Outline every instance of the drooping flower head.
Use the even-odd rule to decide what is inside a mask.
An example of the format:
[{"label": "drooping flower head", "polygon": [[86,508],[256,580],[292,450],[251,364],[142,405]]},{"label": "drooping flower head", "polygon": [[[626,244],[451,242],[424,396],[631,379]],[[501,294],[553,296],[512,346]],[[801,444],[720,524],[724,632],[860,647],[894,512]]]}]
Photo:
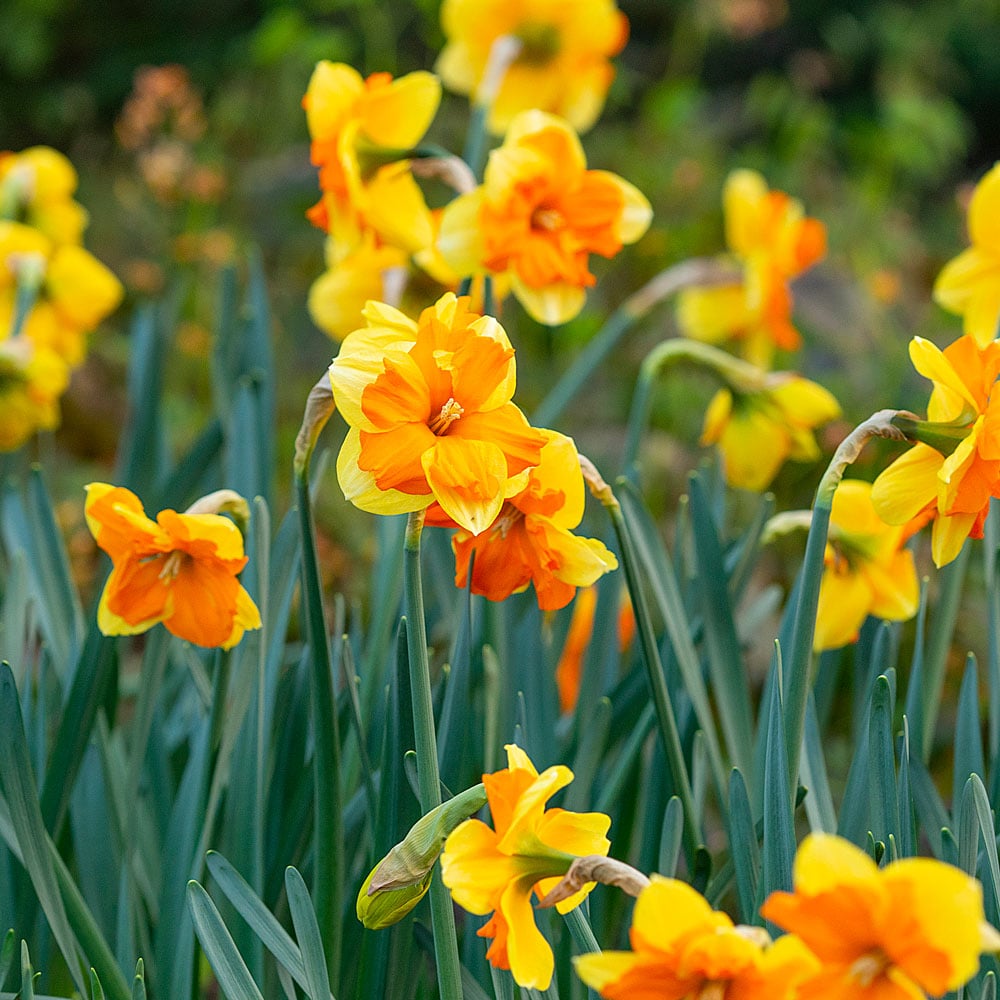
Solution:
[{"label": "drooping flower head", "polygon": [[631,952],[608,951],[581,955],[573,961],[579,978],[609,1000],[690,1000],[703,997],[715,1000],[791,1000],[799,995],[796,987],[818,964],[797,939],[788,936],[773,944],[762,929],[734,925],[726,914],[712,910],[707,901],[686,883],[654,874],[636,902],[630,933]]},{"label": "drooping flower head", "polygon": [[65,362],[49,349],[36,346],[23,336],[0,341],[0,452],[12,451],[20,447],[37,431],[54,429],[58,425],[59,413],[58,401],[68,384],[69,370]]},{"label": "drooping flower head", "polygon": [[683,290],[678,299],[678,321],[684,335],[714,344],[734,339],[741,342],[743,355],[758,365],[769,366],[775,348],[790,350],[797,348],[802,340],[791,319],[792,297],[789,282],[824,257],[826,250],[825,228],[819,220],[805,216],[802,204],[782,191],[769,190],[763,176],[744,168],[728,175],[723,194],[727,245],[742,270],[742,280],[737,284]]},{"label": "drooping flower head", "polygon": [[789,372],[769,373],[747,366],[739,380],[742,384],[720,389],[710,402],[706,414],[701,440],[702,445],[717,444],[720,449],[726,481],[734,486],[755,491],[766,490],[786,459],[812,461],[819,457],[820,451],[813,432],[816,427],[839,416],[840,408],[834,397],[821,385]]},{"label": "drooping flower head", "polygon": [[155,522],[147,517],[140,499],[127,489],[102,483],[87,485],[86,520],[97,543],[112,559],[114,566],[103,591],[98,610],[98,625],[105,635],[135,635],[161,622],[172,634],[201,646],[229,649],[238,643],[246,630],[262,626],[258,609],[236,577],[246,564],[241,533],[234,523],[220,514],[195,511],[180,514],[170,509],[159,512]]},{"label": "drooping flower head", "polygon": [[494,522],[505,500],[523,489],[527,469],[537,466],[546,437],[530,425],[512,400],[516,379],[513,348],[497,320],[468,312],[468,300],[446,292],[434,306],[425,309],[416,323],[385,304],[370,302],[365,311],[368,327],[349,333],[329,371],[337,408],[351,426],[337,462],[338,477],[346,498],[365,511],[388,514],[424,510],[435,500],[455,523],[476,535]]},{"label": "drooping flower head", "polygon": [[917,371],[931,380],[934,386],[928,406],[928,423],[917,427],[918,442],[883,471],[873,485],[872,500],[879,515],[889,524],[905,524],[915,518],[933,518],[932,556],[939,568],[955,558],[967,537],[981,537],[991,496],[1000,496],[1000,394],[994,391],[1000,368],[1000,342],[991,342],[982,348],[967,334],[942,351],[919,336],[910,342],[910,357]]},{"label": "drooping flower head", "polygon": [[431,73],[415,72],[395,80],[385,72],[364,79],[350,65],[320,61],[315,68],[303,100],[311,139],[312,162],[320,168],[319,180],[324,197],[310,213],[312,222],[343,241],[344,233],[372,229],[383,242],[412,251],[427,246],[432,237],[430,218],[424,198],[411,174],[407,160],[398,158],[420,141],[435,115],[440,98],[440,83]]},{"label": "drooping flower head", "polygon": [[[579,587],[589,587],[603,574],[618,567],[616,558],[599,540],[578,537],[572,533],[583,517],[585,490],[576,447],[572,439],[551,430],[541,430],[545,440],[538,465],[528,471],[525,487],[506,500],[492,526],[476,536],[461,528],[451,539],[456,558],[456,586],[465,588],[472,563],[472,591],[497,602],[533,584],[541,610],[554,610],[567,605]],[[442,511],[429,509],[426,523],[448,525]]]},{"label": "drooping flower head", "polygon": [[647,229],[652,215],[648,201],[633,185],[607,171],[587,170],[585,157],[577,136],[565,121],[540,111],[526,111],[514,118],[502,146],[490,153],[483,185],[455,199],[444,210],[437,246],[448,263],[462,274],[490,273],[509,277],[514,295],[534,318],[551,326],[567,322],[583,308],[587,289],[597,281],[588,268],[591,253],[611,258],[624,246],[639,239]]},{"label": "drooping flower head", "polygon": [[612,0],[577,0],[568,4],[565,0],[443,0],[440,17],[447,41],[435,68],[449,88],[463,94],[475,95],[483,81],[494,42],[506,36],[520,45],[514,63],[508,67],[489,110],[488,129],[501,135],[519,112],[535,108],[560,115],[582,133],[598,118],[615,71],[609,60],[623,48],[628,36],[628,22]]},{"label": "drooping flower head", "polygon": [[928,994],[937,997],[966,983],[978,970],[980,952],[1000,949],[1000,934],[985,922],[981,888],[978,882],[957,868],[932,859],[910,858],[891,863],[881,870],[868,855],[842,838],[815,832],[802,841],[794,862],[794,893],[772,892],[760,910],[767,919],[798,936],[817,957],[822,966],[801,984],[802,996],[815,1000],[916,1000]]},{"label": "drooping flower head", "polygon": [[[602,813],[583,814],[544,807],[549,798],[572,781],[572,772],[562,764],[551,767],[539,774],[527,755],[514,744],[506,745],[508,768],[483,776],[494,828],[474,818],[464,822],[448,836],[441,859],[442,878],[457,903],[473,914],[493,916],[478,934],[493,939],[486,956],[496,968],[509,969],[519,986],[541,990],[548,989],[555,965],[551,949],[535,924],[531,899],[532,892],[543,898],[568,870],[575,856],[606,855],[611,844],[606,837],[611,819]],[[556,906],[563,914],[578,906],[593,887],[592,882]]]},{"label": "drooping flower head", "polygon": [[1000,320],[1000,162],[977,183],[968,208],[968,226],[971,245],[946,265],[937,278],[933,298],[946,309],[963,316],[964,333],[973,338],[980,347],[984,347],[997,337]]},{"label": "drooping flower head", "polygon": [[16,153],[0,152],[0,219],[24,223],[38,230],[48,239],[57,244],[66,243],[79,244],[87,221],[87,211],[72,198],[77,186],[77,174],[71,163],[64,155],[49,147],[37,146]]}]

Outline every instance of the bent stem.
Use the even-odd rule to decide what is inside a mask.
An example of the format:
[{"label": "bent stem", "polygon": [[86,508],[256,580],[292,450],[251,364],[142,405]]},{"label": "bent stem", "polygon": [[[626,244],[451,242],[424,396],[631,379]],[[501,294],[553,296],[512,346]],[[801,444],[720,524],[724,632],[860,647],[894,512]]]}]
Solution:
[{"label": "bent stem", "polygon": [[[420,561],[420,542],[424,521],[424,510],[408,514],[404,546],[404,588],[407,617],[407,639],[417,763],[418,786],[421,810],[425,815],[441,804],[440,779],[428,660]],[[451,898],[438,870],[434,876],[430,890],[430,902],[438,984],[442,1000],[462,1000],[462,992],[456,930]]]},{"label": "bent stem", "polygon": [[798,603],[795,611],[790,652],[786,660],[787,668],[784,678],[784,724],[790,793],[793,801],[797,787],[800,755],[810,683],[813,643],[819,594],[834,494],[848,466],[857,460],[867,442],[874,437],[905,441],[907,435],[891,421],[897,416],[913,416],[907,412],[885,409],[878,412],[859,425],[841,442],[818,486],[801,571]]}]

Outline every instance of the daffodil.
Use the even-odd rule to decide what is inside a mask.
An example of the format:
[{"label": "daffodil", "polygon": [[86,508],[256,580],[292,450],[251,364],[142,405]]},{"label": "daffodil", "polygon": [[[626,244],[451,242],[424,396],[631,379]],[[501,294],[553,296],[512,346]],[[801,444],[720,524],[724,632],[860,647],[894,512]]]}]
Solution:
[{"label": "daffodil", "polygon": [[[579,587],[588,587],[605,573],[617,568],[617,559],[599,540],[582,538],[572,533],[583,517],[585,490],[576,446],[570,437],[543,429],[545,441],[538,465],[528,471],[525,487],[506,500],[492,526],[476,536],[461,528],[451,539],[456,558],[456,586],[465,588],[472,565],[472,591],[497,602],[533,584],[541,610],[554,610],[567,605]],[[427,524],[448,524],[433,507],[427,514]]]},{"label": "daffodil", "polygon": [[769,366],[775,348],[796,349],[802,340],[791,319],[792,297],[789,282],[822,258],[826,250],[825,226],[817,220],[805,216],[802,204],[782,191],[769,190],[763,176],[744,168],[728,175],[723,194],[727,244],[742,272],[741,280],[733,284],[683,290],[678,299],[678,322],[684,335],[711,343],[739,340],[745,357],[757,365]]},{"label": "daffodil", "polygon": [[85,516],[97,544],[111,557],[114,566],[103,591],[98,608],[98,626],[106,635],[134,635],[162,622],[172,634],[201,646],[229,649],[238,643],[246,630],[259,628],[262,622],[256,605],[236,577],[247,563],[241,533],[234,523],[220,513],[202,512],[199,506],[183,514],[163,509],[154,522],[145,513],[140,499],[127,489],[102,483],[88,484]]},{"label": "daffodil", "polygon": [[933,516],[932,557],[939,568],[955,558],[967,537],[981,537],[991,496],[1000,496],[1000,393],[993,392],[1000,369],[1000,342],[979,346],[973,337],[967,334],[942,351],[928,341],[918,337],[910,343],[910,357],[917,371],[931,380],[934,386],[928,406],[928,422],[913,426],[918,442],[883,471],[873,485],[872,499],[877,513],[889,524],[904,524],[918,517]]},{"label": "daffodil", "polygon": [[871,500],[872,484],[856,480],[842,480],[834,494],[814,636],[814,647],[817,651],[838,648],[856,640],[861,626],[869,615],[892,621],[907,620],[916,613],[919,601],[919,584],[912,554],[904,545],[908,536],[904,526],[889,526],[877,514]]},{"label": "daffodil", "polygon": [[654,874],[636,902],[630,933],[631,952],[609,951],[581,955],[573,961],[579,978],[610,1000],[788,1000],[807,995],[796,992],[799,984],[818,964],[801,942],[790,936],[773,943],[762,929],[734,925],[726,914],[712,910],[707,901],[686,883]]},{"label": "daffodil", "polygon": [[813,432],[816,427],[839,416],[841,407],[823,386],[789,372],[767,373],[748,366],[742,385],[720,389],[710,402],[706,414],[701,440],[702,445],[717,444],[720,450],[726,479],[733,486],[756,491],[766,490],[786,459],[812,461],[819,457],[820,451]]},{"label": "daffodil", "polygon": [[490,108],[488,126],[493,133],[502,134],[518,112],[536,108],[563,116],[579,131],[587,130],[598,118],[615,71],[609,60],[620,51],[628,38],[628,22],[612,0],[579,0],[575,3],[553,0],[443,0],[440,17],[447,41],[435,67],[447,87],[460,93],[475,95],[483,82],[494,43],[505,36],[517,43],[517,57],[506,71]]},{"label": "daffodil", "polygon": [[514,294],[533,318],[550,325],[562,324],[580,312],[585,302],[587,289],[597,281],[588,268],[591,253],[610,258],[645,234],[652,216],[648,201],[633,185],[607,171],[589,170],[578,137],[566,121],[540,111],[526,111],[514,118],[502,146],[490,153],[482,185],[445,206],[437,245],[446,261],[461,274],[486,273],[508,277]]},{"label": "daffodil", "polygon": [[972,245],[947,264],[938,276],[934,289],[934,298],[944,309],[963,315],[964,333],[973,338],[983,348],[996,338],[1000,324],[1000,162],[978,182],[971,199],[968,211],[968,228]]},{"label": "daffodil", "polygon": [[926,994],[938,997],[965,984],[977,971],[981,952],[1000,950],[1000,934],[985,921],[981,887],[977,881],[959,869],[932,859],[910,858],[892,862],[881,871],[867,854],[848,842],[831,834],[813,833],[801,845],[794,861],[794,893],[772,892],[760,910],[767,919],[798,936],[819,960],[821,967],[801,984],[801,996],[816,1000],[923,1000]]},{"label": "daffodil", "polygon": [[387,514],[425,510],[434,500],[457,525],[476,535],[494,522],[506,499],[522,490],[528,469],[538,464],[546,437],[531,427],[512,399],[516,378],[514,352],[504,330],[495,319],[468,312],[468,300],[447,292],[415,322],[381,302],[370,302],[364,311],[368,326],[347,335],[329,371],[337,408],[351,427],[337,461],[338,478],[346,498],[365,511]]},{"label": "daffodil", "polygon": [[38,230],[55,243],[80,244],[88,213],[73,198],[78,182],[75,169],[64,155],[49,147],[37,146],[16,153],[10,152],[0,153],[0,219],[22,222]]},{"label": "daffodil", "polygon": [[[518,985],[543,991],[549,987],[555,965],[551,949],[535,923],[531,898],[533,890],[541,898],[560,880],[576,856],[607,855],[610,844],[606,837],[611,819],[600,813],[581,814],[560,809],[545,809],[546,800],[573,780],[572,772],[562,764],[551,767],[539,774],[525,752],[515,745],[506,745],[508,768],[483,776],[494,828],[476,819],[466,820],[448,836],[441,859],[442,878],[457,903],[472,914],[493,916],[478,934],[493,939],[486,956],[496,968],[509,969]],[[579,905],[594,885],[590,883],[556,906],[564,914]]]},{"label": "daffodil", "polygon": [[59,418],[58,400],[68,385],[69,372],[67,364],[53,352],[43,347],[38,347],[22,336],[0,340],[0,452],[12,451],[20,447],[34,432],[56,428]]},{"label": "daffodil", "polygon": [[320,168],[321,201],[310,214],[310,218],[337,239],[343,239],[343,230],[372,229],[382,241],[410,252],[427,246],[432,238],[430,213],[409,168],[406,153],[420,141],[437,111],[441,89],[437,78],[427,72],[415,72],[395,80],[385,72],[364,79],[349,65],[322,61],[316,65],[303,100],[311,141],[312,162]]}]

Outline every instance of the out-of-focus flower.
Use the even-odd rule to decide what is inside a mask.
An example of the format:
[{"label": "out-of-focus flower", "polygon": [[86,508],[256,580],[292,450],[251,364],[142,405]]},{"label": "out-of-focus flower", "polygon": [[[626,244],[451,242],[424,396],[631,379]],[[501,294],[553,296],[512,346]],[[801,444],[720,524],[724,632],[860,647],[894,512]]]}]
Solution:
[{"label": "out-of-focus flower", "polygon": [[18,449],[35,431],[55,429],[59,418],[58,400],[68,385],[68,368],[65,362],[53,352],[43,347],[37,347],[23,336],[0,340],[0,453]]},{"label": "out-of-focus flower", "polygon": [[545,437],[530,425],[512,400],[516,379],[514,350],[498,321],[469,312],[467,299],[446,293],[415,322],[382,302],[370,302],[364,311],[368,326],[347,335],[329,371],[337,408],[351,426],[337,462],[338,477],[346,498],[360,508],[374,513],[393,514],[426,509],[435,500],[458,525],[476,535],[488,527],[499,513],[505,499],[524,488],[526,470],[538,464]]},{"label": "out-of-focus flower", "polygon": [[190,511],[180,514],[170,509],[159,512],[156,522],[146,516],[140,499],[127,489],[102,483],[88,484],[85,517],[97,544],[111,557],[114,567],[103,590],[98,611],[98,625],[105,635],[134,635],[162,622],[172,634],[201,646],[229,649],[238,643],[246,630],[259,628],[262,622],[256,605],[236,577],[247,563],[241,533],[234,523],[219,513]]},{"label": "out-of-focus flower", "polygon": [[395,80],[385,72],[364,79],[349,65],[320,61],[315,68],[303,100],[311,141],[312,162],[319,167],[323,200],[309,213],[310,219],[337,239],[343,239],[343,232],[372,229],[382,241],[412,252],[427,246],[433,237],[429,211],[404,154],[421,140],[436,112],[440,98],[440,83],[431,73],[414,72]]},{"label": "out-of-focus flower", "polygon": [[0,153],[0,219],[24,223],[38,230],[55,243],[80,243],[87,220],[87,212],[73,198],[78,182],[75,169],[64,155],[49,147],[39,146],[16,153],[6,152]]},{"label": "out-of-focus flower", "polygon": [[631,952],[608,951],[581,955],[573,961],[579,978],[609,1000],[681,1000],[712,997],[721,1000],[794,1000],[799,984],[818,964],[801,942],[790,935],[772,944],[764,929],[733,925],[727,914],[712,910],[707,901],[688,884],[654,874],[636,902],[630,933]]},{"label": "out-of-focus flower", "polygon": [[973,338],[980,347],[984,347],[996,338],[1000,324],[1000,163],[997,163],[977,184],[969,205],[968,224],[971,246],[945,265],[937,279],[934,290],[934,298],[944,309],[963,315],[964,333]]},{"label": "out-of-focus flower", "polygon": [[30,285],[33,300],[21,326],[21,333],[37,345],[54,350],[71,368],[82,361],[86,351],[86,335],[117,307],[123,295],[122,285],[111,271],[82,247],[72,244],[55,245],[41,232],[24,224],[0,221],[0,331],[6,337],[13,326],[19,286]]},{"label": "out-of-focus flower", "polygon": [[[579,588],[576,595],[571,621],[555,672],[561,712],[571,712],[577,703],[586,652],[593,638],[598,595],[596,586]],[[632,642],[636,627],[634,612],[627,590],[623,589],[620,594],[619,609],[617,619],[617,637],[619,653],[624,653]]]},{"label": "out-of-focus flower", "polygon": [[889,524],[905,524],[916,518],[933,518],[932,556],[939,568],[955,558],[967,537],[981,537],[991,496],[1000,496],[1000,393],[993,392],[1000,369],[1000,342],[993,341],[981,347],[967,334],[942,351],[928,341],[918,337],[910,343],[910,356],[916,370],[934,383],[928,407],[928,423],[916,424],[912,432],[919,442],[885,469],[873,484],[872,500],[879,515]]},{"label": "out-of-focus flower", "polygon": [[[496,519],[489,528],[476,536],[461,528],[451,539],[456,558],[456,586],[465,588],[472,563],[472,591],[497,602],[533,584],[541,610],[555,610],[568,604],[579,587],[588,587],[602,575],[618,567],[616,557],[598,540],[578,537],[571,532],[583,518],[585,490],[578,456],[573,439],[549,430],[541,430],[545,440],[537,467],[529,469],[524,487],[505,501]],[[436,504],[427,511],[427,524],[448,525],[452,522]]]},{"label": "out-of-focus flower", "polygon": [[1000,950],[1000,934],[985,921],[981,887],[977,881],[955,867],[932,859],[910,858],[890,863],[881,872],[869,856],[842,838],[815,832],[802,841],[794,862],[794,893],[772,892],[760,910],[767,919],[797,935],[816,956],[822,966],[801,984],[801,996],[821,1000],[848,997],[864,1000],[914,1000],[929,994],[938,997],[966,983],[977,971],[981,952]]},{"label": "out-of-focus flower", "polygon": [[568,321],[583,308],[587,288],[597,281],[587,265],[591,253],[611,258],[626,244],[636,242],[645,232],[652,217],[649,203],[637,188],[610,172],[586,169],[586,160],[577,136],[563,120],[537,110],[519,114],[512,123],[502,146],[490,153],[483,185],[455,199],[444,210],[438,242],[443,257],[461,274],[488,273],[508,276],[514,294],[535,319],[553,326]]},{"label": "out-of-focus flower", "polygon": [[448,88],[474,97],[483,81],[494,42],[506,36],[518,43],[519,49],[513,64],[508,67],[490,107],[488,128],[497,135],[503,133],[518,112],[535,108],[561,115],[581,132],[591,127],[599,115],[615,71],[609,60],[621,50],[628,38],[628,21],[612,0],[580,0],[574,3],[557,0],[444,0],[441,9],[441,21],[447,41],[435,68]]},{"label": "out-of-focus flower", "polygon": [[733,486],[756,491],[766,490],[786,459],[812,461],[819,457],[820,451],[813,432],[816,427],[837,417],[840,413],[839,404],[827,390],[816,383],[789,372],[768,373],[748,366],[742,385],[720,389],[710,402],[706,414],[701,440],[702,444],[719,444],[726,480]]},{"label": "out-of-focus flower", "polygon": [[769,190],[763,177],[750,170],[736,170],[728,176],[723,193],[727,243],[743,272],[741,283],[711,288],[686,288],[678,298],[678,322],[684,335],[713,344],[735,338],[742,342],[744,355],[757,365],[768,366],[775,348],[796,349],[801,339],[791,320],[792,300],[789,282],[823,257],[826,250],[825,226],[817,220],[805,216],[801,202],[778,190]]},{"label": "out-of-focus flower", "polygon": [[[552,951],[534,922],[531,894],[534,890],[541,898],[560,880],[576,856],[606,855],[611,844],[606,837],[611,818],[601,813],[582,814],[558,809],[545,809],[546,800],[573,780],[572,772],[563,765],[552,766],[539,774],[527,755],[514,744],[507,745],[508,768],[483,776],[494,828],[474,819],[466,820],[448,836],[441,859],[442,878],[457,903],[474,915],[493,915],[478,935],[493,939],[486,956],[495,967],[510,970],[516,982],[526,988],[547,990],[555,967]],[[594,886],[592,882],[556,906],[564,914],[579,905]]]}]

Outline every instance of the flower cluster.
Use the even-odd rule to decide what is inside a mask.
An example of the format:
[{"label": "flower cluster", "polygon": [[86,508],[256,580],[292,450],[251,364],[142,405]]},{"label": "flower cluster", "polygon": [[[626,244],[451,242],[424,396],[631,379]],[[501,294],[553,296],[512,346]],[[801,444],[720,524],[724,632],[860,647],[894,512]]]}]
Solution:
[{"label": "flower cluster", "polygon": [[350,427],[337,461],[338,478],[346,498],[363,510],[383,514],[424,511],[429,524],[458,528],[453,544],[457,559],[457,583],[464,587],[473,553],[472,591],[497,601],[534,583],[541,608],[554,609],[569,603],[577,586],[588,586],[618,563],[601,542],[572,535],[583,516],[584,487],[579,458],[570,438],[532,427],[512,399],[516,381],[514,351],[502,326],[494,318],[470,312],[469,300],[446,293],[415,322],[381,302],[369,302],[365,309],[366,327],[348,334],[329,370],[336,405]]},{"label": "flower cluster", "polygon": [[710,996],[725,1000],[839,1000],[846,997],[875,1000],[917,1000],[929,994],[937,997],[966,983],[978,970],[980,952],[1000,949],[1000,934],[984,920],[981,886],[961,870],[938,861],[914,858],[893,862],[881,871],[864,852],[834,835],[812,834],[801,845],[794,864],[795,893],[774,892],[760,910],[767,919],[790,933],[773,942],[761,928],[734,926],[726,914],[713,911],[700,895],[684,883],[655,876],[636,902],[630,936],[633,951],[587,954],[575,959],[578,976],[609,1000],[635,1000],[655,996],[663,1000]]},{"label": "flower cluster", "polygon": [[19,153],[0,153],[0,450],[9,451],[21,446],[36,430],[55,428],[59,419],[58,401],[68,384],[70,372],[84,360],[87,335],[119,304],[124,290],[115,276],[80,245],[87,213],[73,198],[77,183],[76,171],[63,155],[47,147],[35,147]]}]

